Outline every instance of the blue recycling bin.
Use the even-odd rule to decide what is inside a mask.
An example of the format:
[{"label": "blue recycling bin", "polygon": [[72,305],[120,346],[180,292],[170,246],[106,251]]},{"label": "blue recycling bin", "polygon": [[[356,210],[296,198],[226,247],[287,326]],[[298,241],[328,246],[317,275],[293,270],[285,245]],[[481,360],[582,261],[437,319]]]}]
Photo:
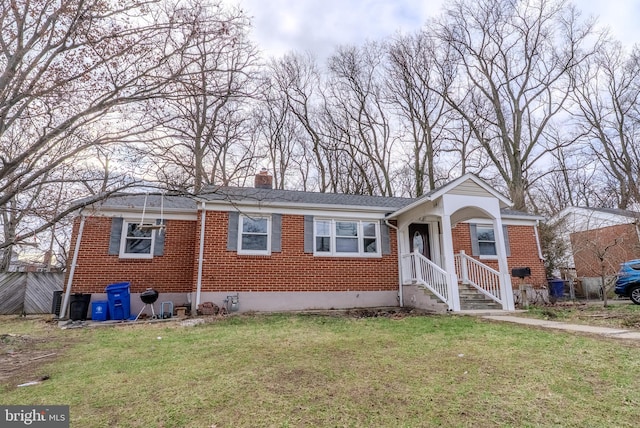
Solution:
[{"label": "blue recycling bin", "polygon": [[107,296],[109,315],[112,320],[127,320],[130,316],[130,282],[122,282],[108,285],[105,290]]},{"label": "blue recycling bin", "polygon": [[557,298],[562,298],[564,294],[564,280],[557,278],[553,278],[555,279],[551,279],[547,282],[549,283],[549,288],[551,295]]},{"label": "blue recycling bin", "polygon": [[108,320],[108,301],[93,301],[92,304],[92,321],[104,321]]}]

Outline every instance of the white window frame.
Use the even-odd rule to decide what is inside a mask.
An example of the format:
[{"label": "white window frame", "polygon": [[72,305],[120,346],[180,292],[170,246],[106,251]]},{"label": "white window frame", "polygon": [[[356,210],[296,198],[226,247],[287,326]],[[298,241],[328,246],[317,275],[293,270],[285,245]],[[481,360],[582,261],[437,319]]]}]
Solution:
[{"label": "white window frame", "polygon": [[[476,226],[476,231],[478,228],[493,229],[494,239],[493,241],[480,240],[477,236],[478,234],[476,233],[476,238],[478,246],[479,259],[484,260],[498,260],[497,249],[497,241],[496,237],[495,228],[492,224],[485,224],[477,223]],[[486,254],[486,255],[479,253],[481,252],[480,247],[480,242],[486,242],[484,243],[493,242],[495,254]]]},{"label": "white window frame", "polygon": [[[333,218],[319,217],[314,219],[313,228],[313,252],[314,256],[325,257],[351,257],[374,258],[379,258],[383,255],[381,249],[382,243],[381,234],[379,221],[373,219],[367,220],[348,218]],[[358,252],[337,252],[336,241],[338,237],[336,231],[336,222],[357,223],[357,234],[355,237],[358,243]],[[366,252],[364,246],[364,242],[366,238],[373,238],[374,236],[364,235],[364,225],[369,223],[374,225],[375,229],[376,252]],[[317,251],[317,237],[330,237],[330,251]],[[316,226],[318,222],[330,222],[330,235],[318,235]]]},{"label": "white window frame", "polygon": [[[155,242],[156,236],[156,231],[153,229],[149,229],[151,230],[151,234],[150,241],[151,239],[150,252],[148,253],[132,253],[126,252],[126,245],[127,239],[132,239],[127,236],[128,229],[128,225],[133,224],[139,225],[140,221],[124,220],[123,219],[120,244],[119,258],[140,259],[152,259],[154,255]],[[145,222],[143,225],[154,226],[154,223],[150,222]],[[149,239],[148,237],[143,239]]]},{"label": "white window frame", "polygon": [[[272,221],[271,216],[258,214],[254,215],[246,214],[240,214],[238,221],[238,230],[237,253],[241,255],[271,255],[271,249]],[[246,250],[242,248],[243,227],[245,219],[267,219],[267,230],[266,235],[267,239],[266,250]],[[258,235],[264,235],[262,232]],[[245,231],[244,234],[248,234]]]}]

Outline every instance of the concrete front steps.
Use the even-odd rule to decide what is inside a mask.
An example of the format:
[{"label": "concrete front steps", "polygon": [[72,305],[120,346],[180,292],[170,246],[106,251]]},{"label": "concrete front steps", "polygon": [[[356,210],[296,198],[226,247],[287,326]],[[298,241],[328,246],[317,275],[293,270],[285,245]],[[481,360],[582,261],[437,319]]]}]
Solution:
[{"label": "concrete front steps", "polygon": [[[459,288],[461,311],[471,313],[486,315],[503,313],[502,305],[496,302],[468,285],[460,283]],[[418,285],[417,288],[413,288],[414,292],[409,292],[409,288],[405,288],[405,305],[425,310],[436,313],[444,313],[448,312],[448,306],[438,298],[428,289]]]},{"label": "concrete front steps", "polygon": [[461,310],[465,311],[470,310],[487,310],[491,311],[498,310],[502,310],[502,305],[486,296],[473,287],[467,284],[459,283],[459,293]]}]

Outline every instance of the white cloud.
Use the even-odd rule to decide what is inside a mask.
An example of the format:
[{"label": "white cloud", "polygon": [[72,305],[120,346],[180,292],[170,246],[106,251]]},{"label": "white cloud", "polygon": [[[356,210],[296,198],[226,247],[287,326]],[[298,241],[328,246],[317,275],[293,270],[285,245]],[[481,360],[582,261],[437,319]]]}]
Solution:
[{"label": "white cloud", "polygon": [[368,39],[374,40],[383,38],[397,31],[413,31],[418,29],[426,22],[427,18],[439,11],[442,0],[423,1],[413,0],[297,0],[228,0],[240,4],[253,18],[253,35],[260,48],[268,55],[280,55],[292,50],[304,51],[308,50],[314,53],[320,58],[326,58],[338,46],[344,44],[358,44]]},{"label": "white cloud", "polygon": [[[368,39],[373,40],[384,38],[398,31],[409,32],[419,29],[426,23],[427,19],[440,13],[444,0],[224,0],[230,3],[240,4],[253,19],[253,38],[266,56],[279,56],[292,50],[313,52],[320,60],[328,57],[337,46],[344,44],[359,44]],[[637,22],[640,17],[640,0],[576,0],[577,7],[583,11],[586,16],[590,14],[600,16],[600,23],[611,27],[612,35],[628,45],[638,42],[640,31]]]}]

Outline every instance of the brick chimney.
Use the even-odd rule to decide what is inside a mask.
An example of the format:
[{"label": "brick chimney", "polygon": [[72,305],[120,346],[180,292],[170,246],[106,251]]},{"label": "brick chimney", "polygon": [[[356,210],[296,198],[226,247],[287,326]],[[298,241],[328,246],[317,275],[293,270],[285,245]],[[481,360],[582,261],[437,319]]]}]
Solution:
[{"label": "brick chimney", "polygon": [[273,177],[271,176],[266,168],[262,168],[260,172],[255,176],[255,182],[254,187],[261,189],[272,189],[273,187],[272,182],[273,184]]}]

